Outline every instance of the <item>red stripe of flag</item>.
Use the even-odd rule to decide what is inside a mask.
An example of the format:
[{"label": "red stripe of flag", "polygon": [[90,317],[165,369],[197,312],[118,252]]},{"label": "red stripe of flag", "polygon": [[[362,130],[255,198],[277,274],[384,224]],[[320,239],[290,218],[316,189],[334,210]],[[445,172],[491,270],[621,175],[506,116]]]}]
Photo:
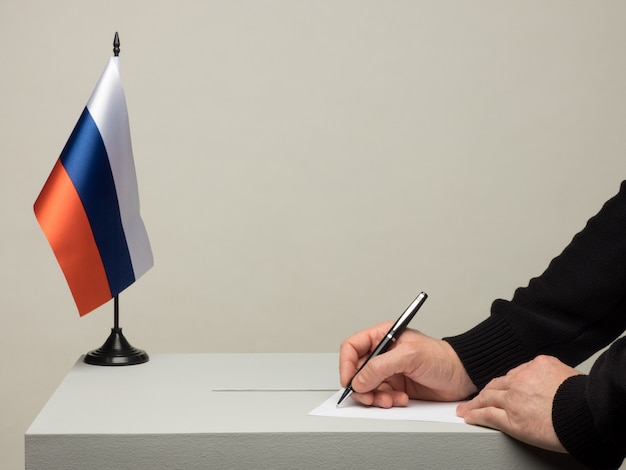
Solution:
[{"label": "red stripe of flag", "polygon": [[36,217],[53,250],[65,276],[81,316],[82,316],[106,302],[112,297],[107,278],[99,251],[95,242],[91,227],[83,206],[74,186],[60,160],[58,160],[34,206]]}]

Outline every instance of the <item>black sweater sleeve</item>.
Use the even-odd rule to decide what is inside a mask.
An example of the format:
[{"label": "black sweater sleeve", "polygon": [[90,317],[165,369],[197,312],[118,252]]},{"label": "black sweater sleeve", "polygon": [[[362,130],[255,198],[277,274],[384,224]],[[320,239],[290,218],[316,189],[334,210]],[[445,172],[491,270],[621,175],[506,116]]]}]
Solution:
[{"label": "black sweater sleeve", "polygon": [[[511,301],[497,299],[492,305],[490,317],[464,334],[446,339],[455,349],[475,384],[480,389],[492,378],[506,374],[508,370],[541,354],[553,355],[573,367],[613,341],[626,329],[626,182],[623,182],[618,194],[607,202],[596,216],[592,217],[560,255],[553,259],[542,275],[532,279],[527,287],[517,289]],[[598,468],[612,468],[600,462],[597,452],[598,448],[585,450],[584,442],[604,441],[607,461],[621,461],[626,452],[626,346],[620,339],[597,360],[588,376],[566,381],[556,394],[552,418],[559,438],[569,452],[587,465],[597,462]],[[589,414],[572,413],[582,406]]]},{"label": "black sweater sleeve", "polygon": [[603,469],[613,469],[619,467],[626,454],[626,339],[622,338],[614,343],[594,364],[589,376],[583,375],[572,377],[561,384],[554,399],[552,414],[554,428],[563,446],[578,460],[592,468]]}]

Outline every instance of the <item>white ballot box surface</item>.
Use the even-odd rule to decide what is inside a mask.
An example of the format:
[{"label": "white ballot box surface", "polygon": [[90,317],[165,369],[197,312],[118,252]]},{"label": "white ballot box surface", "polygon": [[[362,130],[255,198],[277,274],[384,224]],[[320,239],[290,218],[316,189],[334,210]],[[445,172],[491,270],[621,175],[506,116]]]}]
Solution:
[{"label": "white ballot box surface", "polygon": [[339,388],[337,355],[321,353],[277,354],[154,354],[148,363],[132,366],[108,367],[87,365],[79,358],[27,431],[25,439],[26,470],[225,469],[361,469],[399,468],[441,469],[530,468],[580,468],[569,456],[542,451],[520,443],[496,431],[457,423],[315,416],[308,415]]}]

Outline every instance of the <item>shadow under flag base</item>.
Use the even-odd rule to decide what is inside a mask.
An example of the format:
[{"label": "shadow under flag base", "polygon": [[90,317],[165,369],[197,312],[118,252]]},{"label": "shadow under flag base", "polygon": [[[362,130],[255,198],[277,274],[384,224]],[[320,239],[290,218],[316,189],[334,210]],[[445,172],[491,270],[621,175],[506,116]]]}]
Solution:
[{"label": "shadow under flag base", "polygon": [[119,325],[119,309],[118,296],[114,297],[115,302],[114,311],[114,325],[109,336],[103,345],[99,348],[91,351],[86,354],[84,358],[84,362],[91,365],[112,366],[120,366],[141,364],[149,361],[149,356],[145,351],[133,347],[125,338]]}]

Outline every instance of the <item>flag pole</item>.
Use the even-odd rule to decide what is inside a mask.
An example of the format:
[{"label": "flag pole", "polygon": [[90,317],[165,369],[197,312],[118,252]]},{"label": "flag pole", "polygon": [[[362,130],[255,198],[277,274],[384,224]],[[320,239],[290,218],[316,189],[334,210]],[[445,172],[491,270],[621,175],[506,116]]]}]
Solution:
[{"label": "flag pole", "polygon": [[119,329],[119,297],[117,294],[114,298],[114,327],[115,329]]},{"label": "flag pole", "polygon": [[[128,365],[134,365],[148,362],[149,358],[148,354],[144,351],[133,347],[125,338],[119,325],[119,295],[114,295],[114,325],[109,336],[103,345],[99,348],[91,351],[85,355],[84,362],[93,365],[113,366]],[[118,57],[120,50],[120,44],[118,32],[116,32],[114,37],[113,46],[114,57]]]}]

